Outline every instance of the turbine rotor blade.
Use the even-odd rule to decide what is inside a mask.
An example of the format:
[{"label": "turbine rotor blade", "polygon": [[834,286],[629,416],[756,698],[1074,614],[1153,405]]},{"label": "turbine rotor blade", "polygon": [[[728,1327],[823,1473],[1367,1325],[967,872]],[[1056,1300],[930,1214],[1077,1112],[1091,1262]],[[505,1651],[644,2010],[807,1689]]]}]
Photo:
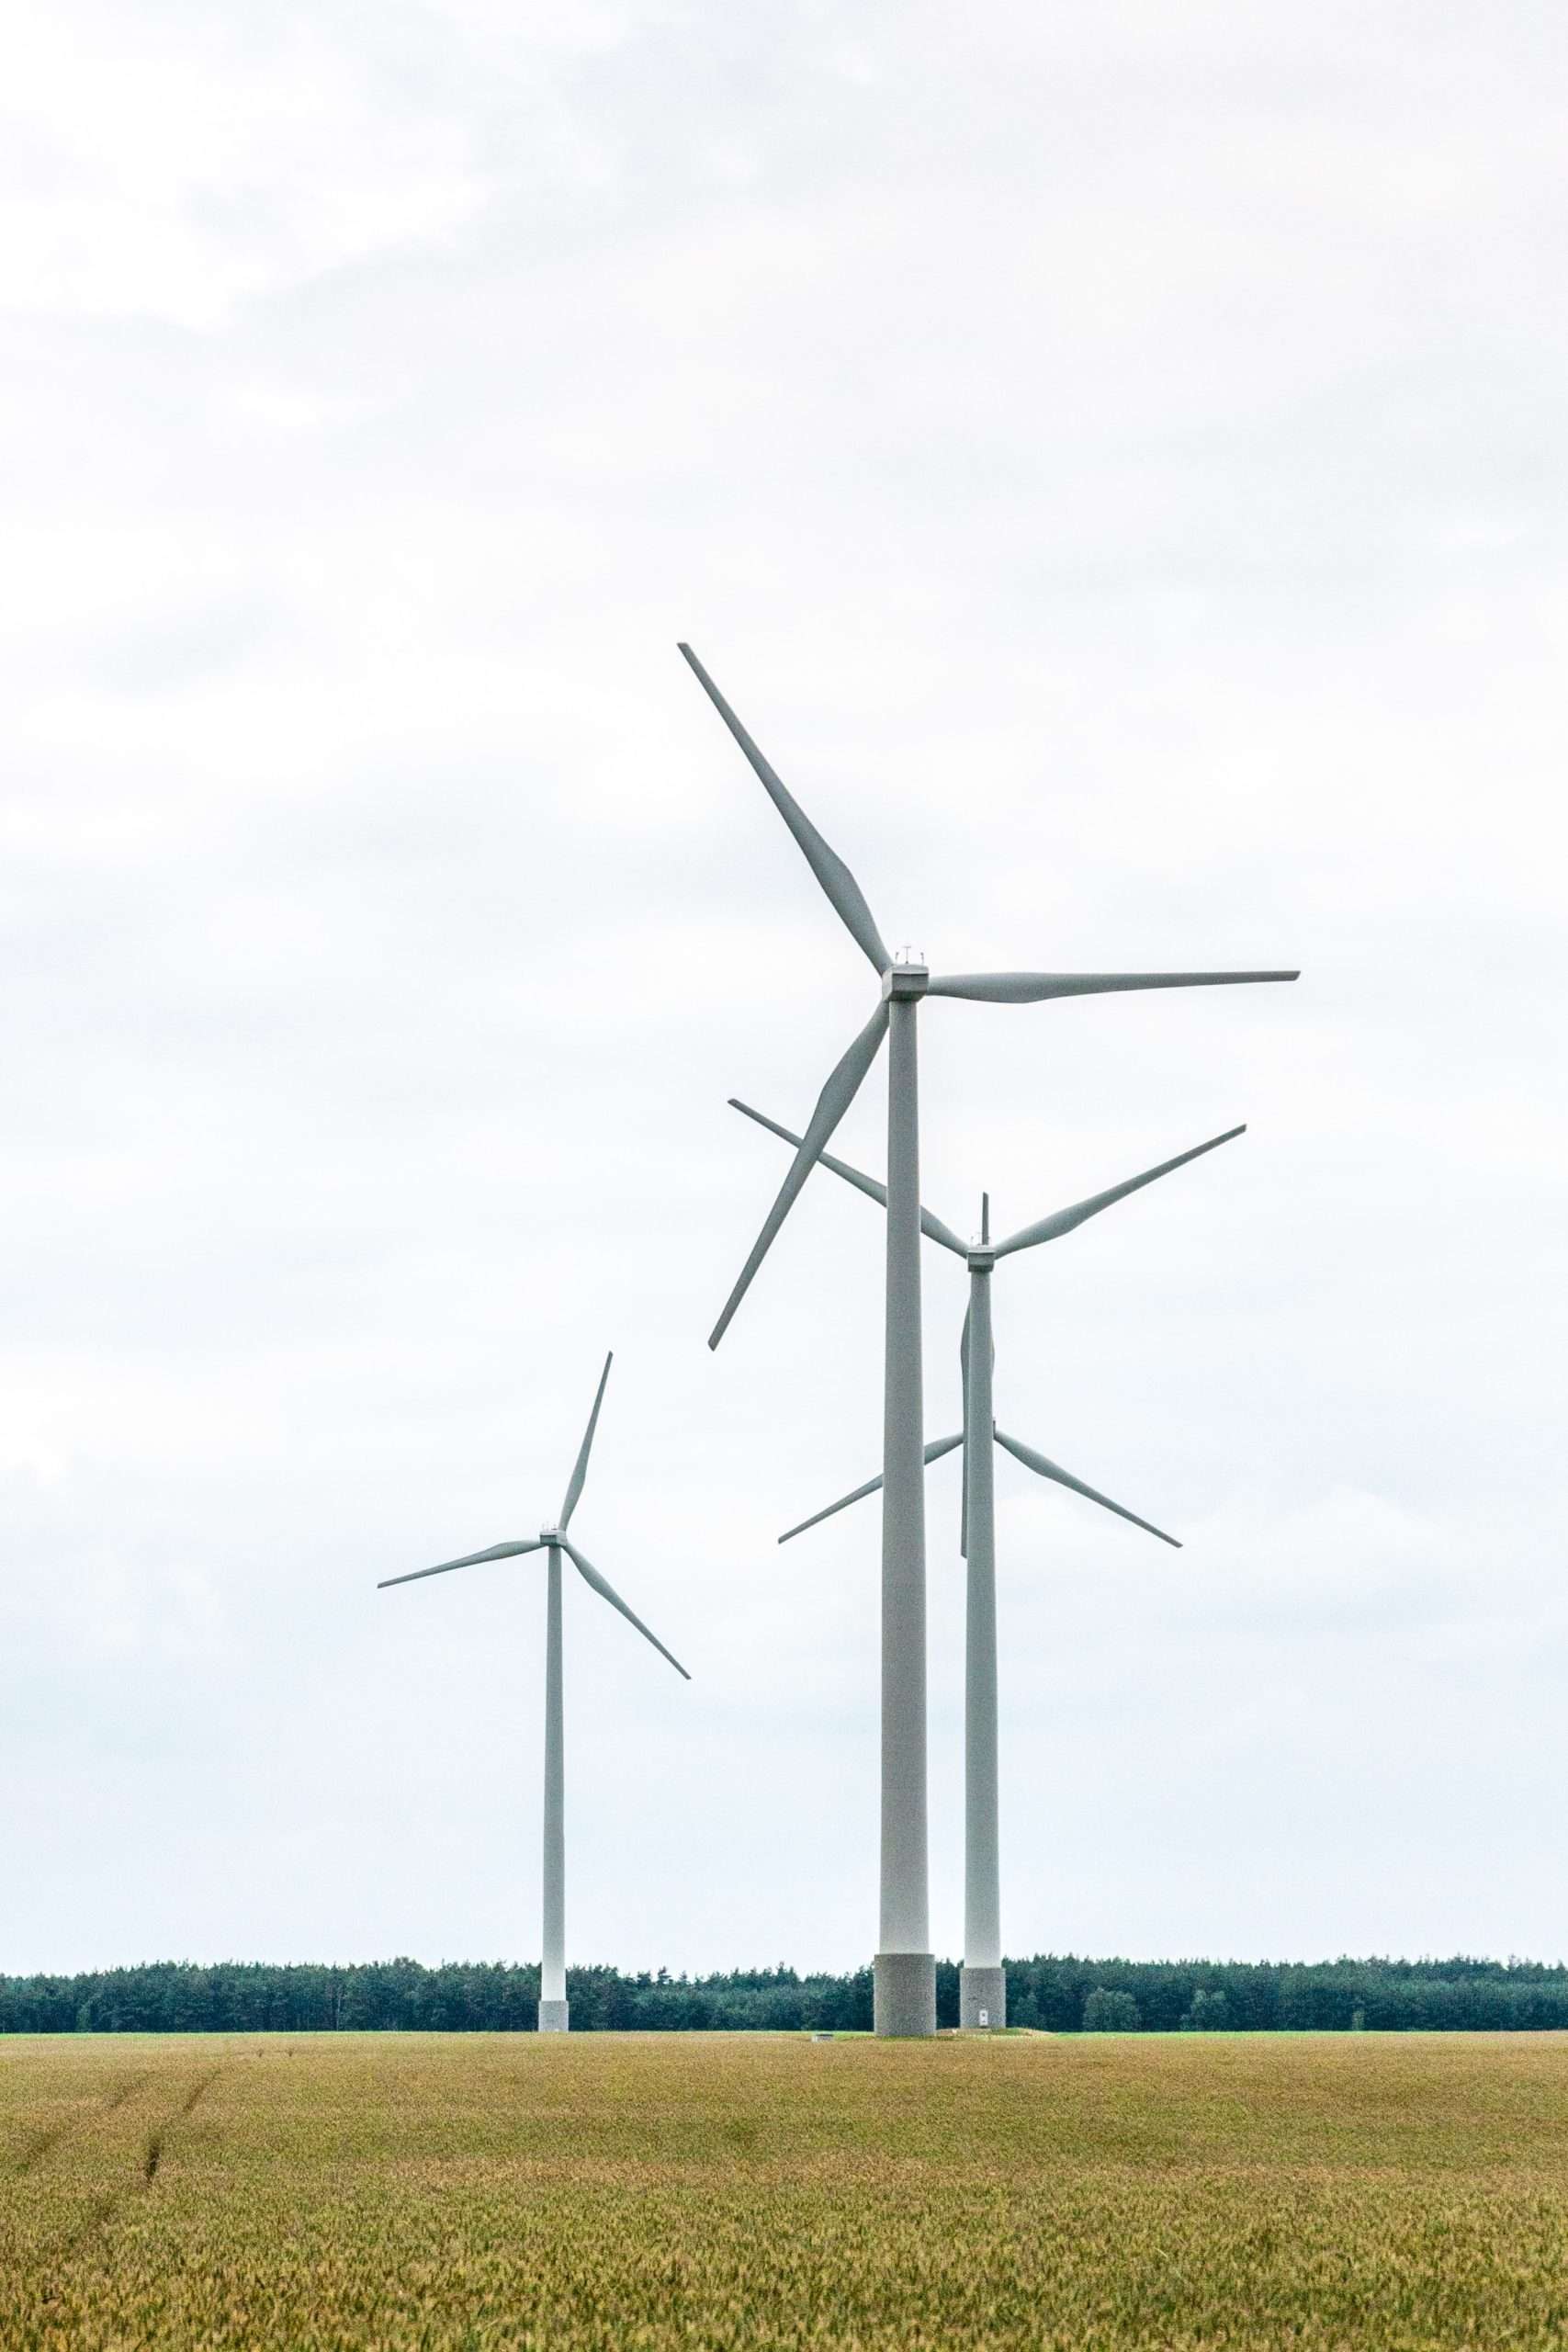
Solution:
[{"label": "turbine rotor blade", "polygon": [[863,892],[852,873],[807,817],[735,714],[690,646],[682,642],[679,649],[762,784],[797,842],[829,902],[879,975],[889,970],[893,960],[879,933]]},{"label": "turbine rotor blade", "polygon": [[542,1547],[540,1538],[526,1541],[504,1543],[425,1569],[378,1581],[377,1589],[383,1589],[443,1574],[469,1566],[531,1553]]},{"label": "turbine rotor blade", "polygon": [[589,1459],[613,1357],[613,1351],[607,1354],[589,1419],[560,1512],[559,1526],[566,1529],[583,1489]]},{"label": "turbine rotor blade", "polygon": [[563,1538],[561,1547],[573,1562],[586,1583],[628,1621],[684,1679],[690,1681],[690,1674],[636,1613],[626,1604],[603,1576],[572,1543]]},{"label": "turbine rotor blade", "polygon": [[1182,1548],[1179,1541],[1083,1482],[1039,1453],[998,1430],[995,1432],[996,1442],[1021,1462],[1039,1475],[1073,1491],[1127,1521],[1175,1548]]},{"label": "turbine rotor blade", "polygon": [[[824,1151],[818,1155],[818,1162],[886,1208],[887,1193],[884,1184]],[[956,1234],[940,1219],[922,1208],[920,1212],[921,1229],[926,1235],[962,1256],[968,1254]],[[804,1138],[737,1098],[728,1098],[730,1106],[790,1144],[800,1147]]]},{"label": "turbine rotor blade", "polygon": [[1032,1247],[1064,1235],[1128,1195],[1247,1132],[1245,1123],[1128,1180],[1032,1223],[994,1247],[998,1257]]},{"label": "turbine rotor blade", "polygon": [[1002,1003],[1029,1003],[1059,998],[1176,988],[1292,981],[1299,978],[1299,970],[1249,970],[1224,972],[1101,974],[978,973],[932,977],[928,983],[927,994]]},{"label": "turbine rotor blade", "polygon": [[716,1350],[790,1208],[824,1147],[849,1107],[876,1055],[888,1024],[888,1007],[884,1001],[841,1057],[825,1083],[811,1119],[780,1191],[707,1343]]},{"label": "turbine rotor blade", "polygon": [[[879,1475],[791,1529],[776,1540],[781,1544],[882,1487],[883,1477]],[[923,1450],[923,1459],[928,1465],[963,1443],[962,1433],[928,1443]]]}]

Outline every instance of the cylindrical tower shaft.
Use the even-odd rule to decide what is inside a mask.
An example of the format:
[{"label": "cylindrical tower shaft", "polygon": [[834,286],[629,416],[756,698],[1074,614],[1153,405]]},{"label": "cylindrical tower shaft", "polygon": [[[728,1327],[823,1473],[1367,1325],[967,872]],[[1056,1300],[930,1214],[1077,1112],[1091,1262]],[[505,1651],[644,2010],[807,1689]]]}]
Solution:
[{"label": "cylindrical tower shaft", "polygon": [[990,1265],[971,1263],[964,1443],[967,1476],[965,1680],[965,1936],[960,1993],[961,2023],[997,2028],[1005,2022],[1005,1992],[1000,1939],[996,1577],[995,1572],[993,1358]]},{"label": "cylindrical tower shaft", "polygon": [[540,2031],[566,2031],[570,2025],[565,1979],[564,1723],[562,1676],[562,1574],[560,1547],[552,1542],[547,1548],[547,1648],[545,1731],[543,1873],[543,1951],[538,2022]]},{"label": "cylindrical tower shaft", "polygon": [[935,1963],[930,1947],[928,1873],[926,1615],[917,1015],[924,972],[908,995],[900,995],[897,971],[890,992],[882,1611],[880,1937],[874,1973],[874,2018],[878,2034],[928,2034],[935,2031]]}]

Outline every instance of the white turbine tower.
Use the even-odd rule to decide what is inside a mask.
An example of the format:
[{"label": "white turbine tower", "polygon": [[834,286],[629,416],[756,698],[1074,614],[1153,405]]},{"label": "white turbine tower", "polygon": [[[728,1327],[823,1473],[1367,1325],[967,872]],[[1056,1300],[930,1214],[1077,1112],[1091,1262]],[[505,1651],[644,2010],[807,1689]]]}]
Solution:
[{"label": "white turbine tower", "polygon": [[565,1975],[564,1729],[562,1671],[561,1556],[564,1552],[590,1588],[625,1617],[689,1681],[688,1672],[568,1537],[567,1529],[581,1493],[613,1355],[608,1354],[557,1524],[542,1529],[537,1537],[500,1543],[484,1550],[419,1571],[380,1581],[378,1589],[405,1584],[478,1564],[529,1554],[540,1549],[547,1550],[543,1871],[543,1943],[538,2023],[540,2032],[566,2032],[570,2027]]},{"label": "white turbine tower", "polygon": [[[923,1449],[927,1464],[964,1446],[964,1483],[960,1545],[966,1557],[964,1753],[965,1757],[964,1952],[960,1982],[960,2023],[997,2029],[1007,2021],[1000,1932],[997,1614],[993,1442],[1031,1469],[1180,1549],[1179,1542],[997,1427],[993,1412],[992,1271],[998,1259],[1059,1238],[1134,1193],[1245,1133],[1240,1125],[1123,1182],[1031,1224],[999,1243],[989,1239],[989,1195],[983,1195],[980,1240],[966,1246],[942,1220],[921,1209],[924,1234],[966,1261],[971,1291],[961,1345],[965,1427],[960,1433],[932,1442]],[[781,1544],[877,1490],[883,1481],[874,1477],[780,1536]],[[819,1163],[886,1206],[886,1189],[866,1174],[825,1153]],[[793,1146],[801,1140],[787,1128],[732,1097],[732,1106]]]},{"label": "white turbine tower", "polygon": [[878,1007],[829,1075],[783,1185],[709,1340],[716,1348],[795,1197],[862,1084],[886,1033],[890,1037],[888,1121],[882,1578],[880,1916],[874,1970],[874,2023],[878,2034],[930,2034],[935,2031],[935,1976],[929,1928],[926,1720],[926,1637],[920,1286],[917,1011],[926,995],[1012,1004],[1100,993],[1296,978],[1296,971],[1106,974],[977,973],[932,977],[924,964],[891,956],[852,875],[800,809],[687,644],[683,655],[789,828],[824,892],[879,977]]}]

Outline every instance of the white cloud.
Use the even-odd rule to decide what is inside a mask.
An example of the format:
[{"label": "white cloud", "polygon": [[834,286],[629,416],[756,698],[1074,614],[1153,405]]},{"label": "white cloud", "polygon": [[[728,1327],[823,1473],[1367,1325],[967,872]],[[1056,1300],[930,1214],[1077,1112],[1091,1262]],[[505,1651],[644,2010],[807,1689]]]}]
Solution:
[{"label": "white cloud", "polygon": [[88,319],[152,318],[205,333],[219,327],[239,304],[323,273],[384,254],[439,244],[472,217],[486,194],[464,123],[424,93],[402,87],[390,58],[356,53],[353,40],[303,12],[85,6],[37,14],[13,47],[5,111],[7,130],[28,161],[0,204],[0,300],[20,311]]}]

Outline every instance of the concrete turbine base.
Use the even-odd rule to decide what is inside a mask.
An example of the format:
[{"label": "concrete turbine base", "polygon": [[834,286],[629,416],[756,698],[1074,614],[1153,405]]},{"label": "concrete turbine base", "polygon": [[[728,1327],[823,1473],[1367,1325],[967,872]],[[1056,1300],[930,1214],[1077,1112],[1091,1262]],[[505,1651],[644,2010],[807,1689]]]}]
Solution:
[{"label": "concrete turbine base", "polygon": [[922,2037],[934,2035],[936,2029],[934,1955],[928,1952],[877,1953],[874,1964],[874,2025],[876,2035],[886,2037]]},{"label": "concrete turbine base", "polygon": [[563,1998],[557,2000],[541,1999],[538,2004],[538,2017],[537,2029],[540,2033],[567,2032],[569,2029],[569,2001]]},{"label": "concrete turbine base", "polygon": [[1002,1967],[972,1967],[966,1963],[962,1966],[960,1975],[960,2025],[965,2029],[998,2030],[1006,2025],[1006,1977]]}]

